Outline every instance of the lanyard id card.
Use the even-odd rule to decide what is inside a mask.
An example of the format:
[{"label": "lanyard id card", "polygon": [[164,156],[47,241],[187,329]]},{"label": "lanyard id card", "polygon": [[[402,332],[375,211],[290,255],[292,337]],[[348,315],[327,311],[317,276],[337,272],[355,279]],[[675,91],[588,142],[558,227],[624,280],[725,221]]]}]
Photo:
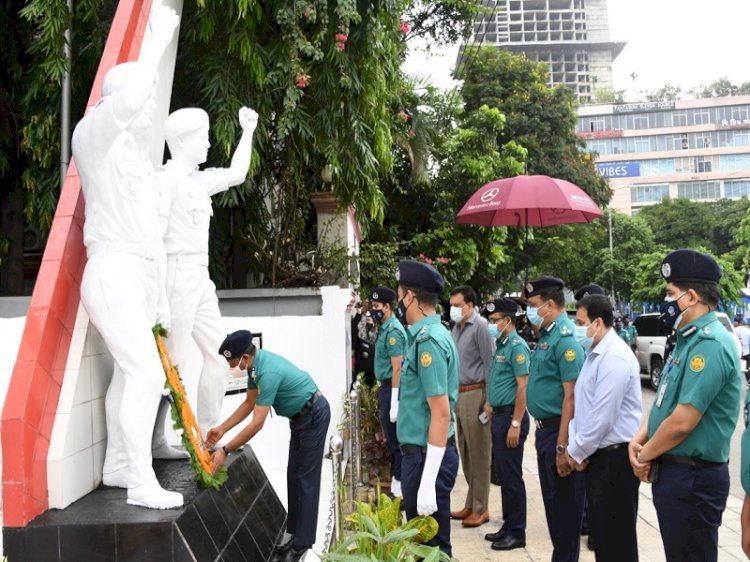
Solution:
[{"label": "lanyard id card", "polygon": [[663,381],[659,388],[659,393],[656,400],[656,406],[661,407],[666,391],[669,381],[671,371],[675,364],[675,360],[672,358],[670,358]]}]

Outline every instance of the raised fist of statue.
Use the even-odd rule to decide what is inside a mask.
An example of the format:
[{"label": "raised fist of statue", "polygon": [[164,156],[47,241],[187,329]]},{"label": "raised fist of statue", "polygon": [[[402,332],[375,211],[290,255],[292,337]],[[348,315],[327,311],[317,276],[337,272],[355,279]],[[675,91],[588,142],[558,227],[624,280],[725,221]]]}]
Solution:
[{"label": "raised fist of statue", "polygon": [[153,5],[149,21],[149,26],[152,36],[152,40],[156,41],[160,41],[165,45],[171,41],[175,30],[179,24],[180,18],[174,10],[162,4],[158,0]]},{"label": "raised fist of statue", "polygon": [[258,115],[253,109],[246,107],[242,107],[239,112],[239,121],[241,128],[245,131],[250,133],[254,132],[258,122]]}]

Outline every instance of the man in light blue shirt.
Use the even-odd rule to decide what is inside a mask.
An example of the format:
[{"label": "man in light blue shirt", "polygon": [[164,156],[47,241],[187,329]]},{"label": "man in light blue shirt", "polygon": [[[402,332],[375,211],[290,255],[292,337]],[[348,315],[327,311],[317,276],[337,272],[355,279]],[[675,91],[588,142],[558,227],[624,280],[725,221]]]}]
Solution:
[{"label": "man in light blue shirt", "polygon": [[569,439],[566,452],[568,462],[571,467],[584,472],[586,485],[589,530],[594,540],[596,561],[638,561],[636,530],[639,479],[633,475],[628,456],[628,443],[638,431],[642,414],[639,366],[628,344],[622,340],[613,328],[613,310],[610,301],[604,295],[588,295],[577,303],[575,337],[588,353],[575,385],[575,415],[569,425]]}]

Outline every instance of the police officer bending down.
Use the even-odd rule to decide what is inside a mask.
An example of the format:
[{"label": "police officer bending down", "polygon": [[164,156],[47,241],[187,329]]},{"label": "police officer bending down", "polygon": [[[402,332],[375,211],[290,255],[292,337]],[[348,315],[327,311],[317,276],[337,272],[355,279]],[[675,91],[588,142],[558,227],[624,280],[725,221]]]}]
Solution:
[{"label": "police officer bending down", "polygon": [[279,415],[289,417],[291,432],[287,472],[288,504],[287,532],[294,536],[284,549],[277,547],[278,561],[295,562],[315,543],[322,463],[326,436],[330,420],[330,410],[328,402],[320,392],[310,376],[279,355],[255,347],[252,343],[252,333],[246,330],[239,330],[227,336],[219,350],[233,371],[250,372],[246,399],[228,419],[207,433],[206,446],[213,447],[224,434],[252,413],[253,417],[249,424],[225,445],[217,449],[213,455],[214,471],[219,470],[230,453],[250,440],[262,427],[272,406]]},{"label": "police officer bending down", "polygon": [[412,519],[418,515],[432,515],[439,524],[438,534],[427,544],[438,547],[448,555],[452,555],[450,536],[450,496],[458,471],[458,456],[454,439],[455,405],[458,394],[458,354],[450,335],[443,325],[435,309],[438,295],[444,288],[444,281],[440,273],[427,264],[410,261],[401,261],[397,270],[399,314],[409,326],[409,341],[400,380],[400,404],[398,409],[397,432],[403,455],[402,466],[402,488],[407,519]]},{"label": "police officer bending down", "polygon": [[738,418],[740,395],[740,374],[739,355],[732,336],[719,322],[714,311],[720,298],[718,283],[723,271],[711,256],[692,250],[679,250],[669,254],[662,263],[661,273],[667,282],[666,297],[662,305],[662,321],[677,332],[676,346],[664,370],[651,411],[629,446],[629,458],[635,474],[644,482],[651,481],[654,501],[667,560],[671,562],[710,562],[718,560],[718,532],[729,491],[728,461],[730,440]]}]

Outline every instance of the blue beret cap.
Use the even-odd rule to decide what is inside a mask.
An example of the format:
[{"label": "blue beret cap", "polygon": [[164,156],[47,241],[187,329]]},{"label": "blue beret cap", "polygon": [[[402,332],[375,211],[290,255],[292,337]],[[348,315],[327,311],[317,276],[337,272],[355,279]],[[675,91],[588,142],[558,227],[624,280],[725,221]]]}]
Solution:
[{"label": "blue beret cap", "polygon": [[528,282],[526,284],[524,293],[527,298],[543,293],[553,291],[560,291],[564,289],[564,283],[560,278],[549,276],[543,276],[539,278]]},{"label": "blue beret cap", "polygon": [[606,296],[606,291],[599,285],[594,283],[585,285],[576,291],[574,298],[576,301],[580,301],[585,297],[591,295],[601,295]]},{"label": "blue beret cap", "polygon": [[385,287],[377,287],[370,293],[370,301],[377,302],[385,304],[392,304],[396,299],[396,292],[389,288]]},{"label": "blue beret cap", "polygon": [[707,254],[693,250],[681,249],[672,252],[665,257],[661,266],[661,274],[667,282],[685,282],[717,284],[723,273],[721,268],[713,257]]},{"label": "blue beret cap", "polygon": [[482,313],[485,317],[489,317],[490,314],[497,313],[501,313],[507,315],[515,315],[518,310],[518,304],[513,299],[505,298],[501,298],[490,301],[486,304]]},{"label": "blue beret cap", "polygon": [[441,274],[433,267],[425,263],[407,260],[403,260],[398,265],[398,269],[396,273],[396,279],[400,285],[420,289],[429,293],[437,294],[441,293],[444,287],[444,280]]},{"label": "blue beret cap", "polygon": [[247,330],[239,330],[227,335],[217,352],[228,360],[241,357],[252,345],[252,333]]}]

